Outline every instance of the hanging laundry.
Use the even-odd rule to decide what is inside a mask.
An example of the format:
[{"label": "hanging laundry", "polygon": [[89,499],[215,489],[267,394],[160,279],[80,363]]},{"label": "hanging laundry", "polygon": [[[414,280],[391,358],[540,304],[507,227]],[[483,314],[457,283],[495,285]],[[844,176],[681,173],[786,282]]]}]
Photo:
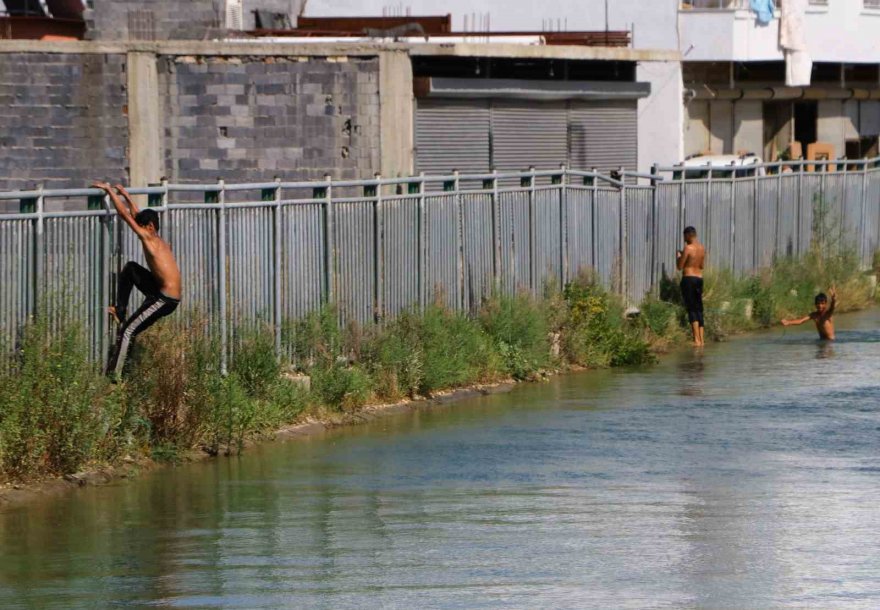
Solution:
[{"label": "hanging laundry", "polygon": [[775,8],[774,0],[750,0],[750,7],[752,11],[756,13],[758,23],[764,25],[768,24],[774,17]]},{"label": "hanging laundry", "polygon": [[806,42],[805,21],[805,16],[809,0],[786,0],[782,3],[779,36],[779,46],[784,52],[786,63],[786,86],[809,86],[811,81],[812,62]]}]

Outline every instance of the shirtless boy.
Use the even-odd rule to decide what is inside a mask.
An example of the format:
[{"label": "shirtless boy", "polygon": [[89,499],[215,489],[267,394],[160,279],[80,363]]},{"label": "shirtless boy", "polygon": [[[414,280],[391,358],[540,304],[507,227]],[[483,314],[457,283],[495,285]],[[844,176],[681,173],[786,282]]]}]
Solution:
[{"label": "shirtless boy", "polygon": [[703,285],[703,271],[706,254],[704,246],[697,241],[697,235],[694,227],[689,226],[684,229],[684,237],[685,245],[684,249],[676,252],[676,266],[678,270],[682,271],[681,292],[692,330],[694,346],[704,346],[704,325],[702,295]]},{"label": "shirtless boy", "polygon": [[[179,305],[181,294],[181,283],[180,272],[170,247],[159,235],[159,214],[153,209],[140,210],[122,185],[111,186],[102,182],[96,182],[91,186],[104,190],[111,200],[118,214],[136,234],[141,242],[148,269],[133,261],[126,263],[119,275],[116,302],[107,309],[119,325],[117,339],[110,355],[105,373],[114,377],[121,374],[129,347],[134,338],[161,318],[171,314]],[[146,296],[143,305],[126,320],[128,304],[132,287],[136,287]],[[125,199],[124,203],[120,200],[119,194]]]},{"label": "shirtless boy", "polygon": [[780,322],[785,326],[800,325],[812,319],[815,323],[820,339],[833,341],[835,337],[834,325],[832,319],[833,314],[836,306],[836,290],[833,286],[828,293],[831,299],[829,304],[827,296],[823,293],[819,293],[815,298],[815,304],[816,310],[805,317],[793,319],[785,319]]}]

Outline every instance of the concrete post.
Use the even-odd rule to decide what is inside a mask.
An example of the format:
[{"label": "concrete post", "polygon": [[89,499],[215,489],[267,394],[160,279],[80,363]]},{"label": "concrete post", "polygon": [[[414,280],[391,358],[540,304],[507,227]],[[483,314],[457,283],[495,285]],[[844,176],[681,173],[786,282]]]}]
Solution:
[{"label": "concrete post", "polygon": [[127,81],[129,136],[129,179],[131,186],[142,187],[158,182],[163,176],[160,104],[158,81],[157,56],[153,53],[135,51],[127,53]]},{"label": "concrete post", "polygon": [[388,178],[414,175],[414,109],[412,64],[408,53],[404,51],[384,51],[379,53],[380,129],[380,162],[381,174]]}]

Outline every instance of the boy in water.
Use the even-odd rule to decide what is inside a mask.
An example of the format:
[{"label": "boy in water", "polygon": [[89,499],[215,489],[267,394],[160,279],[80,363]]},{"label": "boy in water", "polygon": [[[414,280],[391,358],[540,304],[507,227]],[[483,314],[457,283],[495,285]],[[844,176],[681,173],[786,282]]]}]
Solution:
[{"label": "boy in water", "polygon": [[[181,279],[179,269],[169,244],[159,237],[159,216],[154,209],[140,210],[121,184],[111,188],[108,183],[96,182],[91,186],[101,189],[108,195],[120,217],[124,220],[140,239],[149,270],[133,261],[127,262],[119,275],[116,302],[107,309],[119,325],[117,340],[110,354],[105,374],[116,377],[121,373],[129,347],[134,338],[161,318],[171,314],[179,305],[181,293]],[[130,318],[126,319],[129,296],[134,286],[146,296],[142,305]],[[125,199],[125,204],[120,200],[116,191]]]},{"label": "boy in water", "polygon": [[687,226],[683,233],[685,244],[684,249],[676,252],[676,268],[682,271],[681,290],[684,303],[692,329],[694,346],[704,346],[704,325],[702,296],[703,284],[703,272],[706,254],[704,246],[698,242],[695,227]]},{"label": "boy in water", "polygon": [[831,341],[835,339],[835,333],[832,318],[836,305],[836,291],[834,287],[829,290],[830,300],[830,305],[827,296],[823,293],[819,293],[815,298],[815,304],[816,310],[805,317],[793,319],[785,319],[780,322],[785,326],[800,325],[812,319],[815,323],[820,339]]}]

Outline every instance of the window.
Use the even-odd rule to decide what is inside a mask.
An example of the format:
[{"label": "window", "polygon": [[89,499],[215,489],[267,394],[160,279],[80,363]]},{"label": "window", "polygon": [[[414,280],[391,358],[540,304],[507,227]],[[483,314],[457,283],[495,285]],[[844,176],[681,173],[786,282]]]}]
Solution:
[{"label": "window", "polygon": [[243,7],[242,0],[226,0],[225,23],[226,29],[231,30],[239,31],[243,29]]}]

